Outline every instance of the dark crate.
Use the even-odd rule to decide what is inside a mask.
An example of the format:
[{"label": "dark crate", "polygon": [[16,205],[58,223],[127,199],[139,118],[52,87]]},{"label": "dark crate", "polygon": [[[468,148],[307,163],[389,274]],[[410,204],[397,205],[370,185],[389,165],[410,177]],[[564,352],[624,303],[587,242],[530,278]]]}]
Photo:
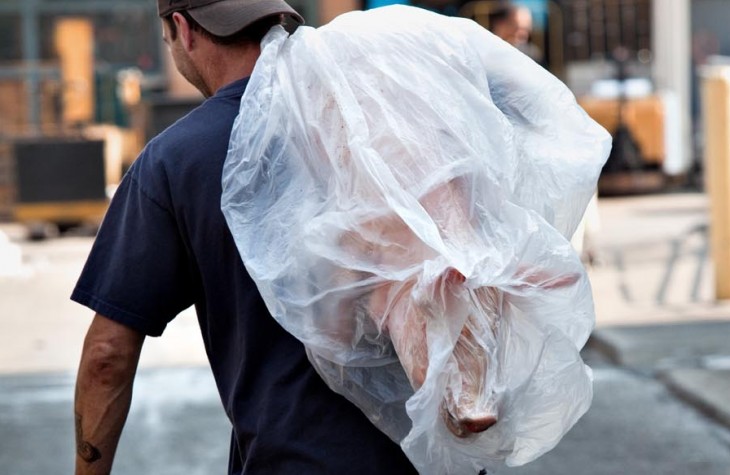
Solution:
[{"label": "dark crate", "polygon": [[16,199],[19,204],[97,201],[106,199],[105,183],[104,142],[100,140],[66,139],[54,139],[45,138],[17,141],[14,145],[16,188]]}]

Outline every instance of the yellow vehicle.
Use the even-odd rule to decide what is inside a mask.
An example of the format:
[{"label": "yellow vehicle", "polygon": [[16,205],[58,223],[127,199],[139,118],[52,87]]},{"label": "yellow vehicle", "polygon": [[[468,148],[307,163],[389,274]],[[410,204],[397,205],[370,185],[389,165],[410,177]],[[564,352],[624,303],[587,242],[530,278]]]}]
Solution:
[{"label": "yellow vehicle", "polygon": [[43,138],[17,140],[14,145],[16,187],[16,197],[13,209],[13,220],[28,226],[31,238],[42,238],[54,233],[56,229],[77,225],[98,226],[106,210],[108,204],[104,152],[105,141],[77,138]]}]

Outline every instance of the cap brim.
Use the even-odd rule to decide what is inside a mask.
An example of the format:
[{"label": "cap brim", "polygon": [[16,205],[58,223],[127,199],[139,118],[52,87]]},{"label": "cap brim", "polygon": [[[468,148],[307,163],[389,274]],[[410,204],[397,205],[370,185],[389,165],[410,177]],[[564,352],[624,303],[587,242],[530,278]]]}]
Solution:
[{"label": "cap brim", "polygon": [[261,19],[274,15],[283,14],[288,16],[299,24],[303,24],[304,20],[296,11],[283,1],[261,0],[232,0],[217,2],[201,7],[188,10],[189,14],[206,30],[214,35],[222,37],[233,35]]}]

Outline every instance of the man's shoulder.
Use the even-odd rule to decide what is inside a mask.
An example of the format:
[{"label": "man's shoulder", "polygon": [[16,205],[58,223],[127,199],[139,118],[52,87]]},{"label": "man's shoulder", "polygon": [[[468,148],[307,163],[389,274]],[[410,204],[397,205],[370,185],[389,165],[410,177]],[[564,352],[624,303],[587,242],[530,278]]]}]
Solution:
[{"label": "man's shoulder", "polygon": [[201,148],[211,145],[211,141],[228,140],[237,111],[234,107],[224,101],[208,100],[179,119],[150,141],[148,146],[165,151],[180,151],[189,154]]},{"label": "man's shoulder", "polygon": [[228,142],[233,122],[238,113],[241,98],[248,80],[239,80],[227,86],[180,118],[149,142],[148,147],[162,152],[163,157],[169,154],[177,155],[182,154],[189,156],[197,151],[204,153],[210,153],[210,148],[220,144],[227,149]]},{"label": "man's shoulder", "polygon": [[189,167],[194,167],[200,160],[204,160],[208,165],[212,161],[223,161],[227,152],[233,122],[237,114],[237,107],[228,104],[224,101],[214,101],[208,100],[185,115],[149,141],[137,161],[137,167],[151,172],[165,170],[166,174],[183,172]]}]

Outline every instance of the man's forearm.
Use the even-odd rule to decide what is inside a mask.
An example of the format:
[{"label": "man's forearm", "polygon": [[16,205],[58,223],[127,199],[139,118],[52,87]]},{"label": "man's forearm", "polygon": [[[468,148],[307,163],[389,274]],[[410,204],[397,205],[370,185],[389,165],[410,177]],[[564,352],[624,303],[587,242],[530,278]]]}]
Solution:
[{"label": "man's forearm", "polygon": [[142,343],[144,337],[98,315],[90,327],[85,343],[77,378],[75,404],[76,456],[76,475],[110,474],[116,448],[131,404],[133,382]]},{"label": "man's forearm", "polygon": [[76,475],[106,474],[110,473],[115,452],[128,412],[131,401],[132,390],[130,381],[129,386],[116,390],[93,387],[93,381],[86,381],[87,377],[80,376],[77,385],[77,393],[75,405],[76,453]]}]

